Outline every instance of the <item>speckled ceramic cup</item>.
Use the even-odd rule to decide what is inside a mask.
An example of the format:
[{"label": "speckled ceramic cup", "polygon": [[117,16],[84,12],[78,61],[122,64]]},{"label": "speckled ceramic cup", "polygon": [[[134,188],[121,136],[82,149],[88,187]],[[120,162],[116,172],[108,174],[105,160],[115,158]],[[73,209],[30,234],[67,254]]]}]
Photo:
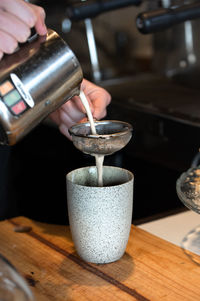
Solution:
[{"label": "speckled ceramic cup", "polygon": [[129,171],[118,167],[106,166],[103,167],[103,177],[104,187],[96,187],[97,175],[96,166],[86,167],[74,170],[67,174],[67,194],[69,221],[73,241],[77,252],[84,261],[102,264],[116,261],[122,257],[125,251],[129,236],[132,218],[133,196],[133,189],[134,175]]}]

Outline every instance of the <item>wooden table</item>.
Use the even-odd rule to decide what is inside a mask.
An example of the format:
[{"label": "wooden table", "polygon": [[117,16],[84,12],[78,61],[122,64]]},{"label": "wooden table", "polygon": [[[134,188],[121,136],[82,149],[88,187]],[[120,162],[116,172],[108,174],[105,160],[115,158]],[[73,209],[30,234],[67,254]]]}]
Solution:
[{"label": "wooden table", "polygon": [[42,301],[89,300],[93,301],[136,300],[160,300],[179,301],[200,300],[200,257],[194,254],[180,248],[133,226],[131,232],[126,252],[122,258],[118,261],[110,264],[98,265],[84,262],[78,256],[75,251],[73,243],[71,239],[69,227],[45,224],[36,222],[23,217],[16,218],[0,222],[0,253],[8,258],[28,281],[37,300]]}]

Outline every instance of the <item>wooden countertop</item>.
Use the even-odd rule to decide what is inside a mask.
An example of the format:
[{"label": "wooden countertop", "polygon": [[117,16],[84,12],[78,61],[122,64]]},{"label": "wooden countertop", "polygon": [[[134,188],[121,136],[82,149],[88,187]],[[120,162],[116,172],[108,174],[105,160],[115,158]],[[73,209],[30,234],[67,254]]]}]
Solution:
[{"label": "wooden countertop", "polygon": [[[38,301],[63,301],[68,300],[72,301],[76,300],[107,301],[122,300],[126,301],[133,300],[159,300],[179,301],[200,300],[200,257],[181,248],[148,233],[132,225],[132,227],[126,252],[122,258],[118,261],[110,264],[98,265],[84,262],[78,256],[75,251],[73,243],[71,239],[69,227],[63,226],[52,225],[36,222],[23,217],[20,217],[0,222],[0,253],[10,260],[21,273],[28,281],[37,300]],[[24,226],[30,226],[31,230],[25,228]],[[23,226],[22,229],[18,226]]]}]

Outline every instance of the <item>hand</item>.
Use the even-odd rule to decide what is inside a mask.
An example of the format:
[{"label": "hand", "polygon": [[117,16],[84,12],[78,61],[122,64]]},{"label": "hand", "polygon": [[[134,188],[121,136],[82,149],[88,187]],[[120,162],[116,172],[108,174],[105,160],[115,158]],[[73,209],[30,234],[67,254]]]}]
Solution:
[{"label": "hand", "polygon": [[44,35],[48,32],[45,23],[45,14],[44,9],[38,6],[28,3],[23,0],[0,0],[0,59],[3,57],[4,53],[11,54],[17,49],[18,43],[22,43],[26,41],[30,35],[31,31],[29,30],[34,27],[39,35]]},{"label": "hand", "polygon": [[[75,96],[50,115],[51,119],[59,126],[60,132],[71,140],[71,137],[68,131],[69,128],[76,123],[81,122],[87,121],[86,114],[84,107],[79,97]],[[106,116],[107,111],[106,109],[109,104],[111,100],[110,94],[104,89],[96,85],[85,79],[82,80],[81,88],[87,98],[94,118],[98,120]]]}]

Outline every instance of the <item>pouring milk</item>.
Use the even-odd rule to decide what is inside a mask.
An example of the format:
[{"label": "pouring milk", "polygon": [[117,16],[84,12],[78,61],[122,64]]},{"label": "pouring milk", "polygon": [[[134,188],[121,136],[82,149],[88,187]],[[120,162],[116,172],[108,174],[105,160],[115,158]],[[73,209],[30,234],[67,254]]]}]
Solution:
[{"label": "pouring milk", "polygon": [[[90,123],[91,129],[92,134],[96,135],[97,134],[95,126],[94,121],[89,104],[87,99],[83,91],[81,89],[79,96],[84,107],[86,111],[87,116]],[[98,178],[98,186],[102,187],[103,185],[103,167],[104,155],[96,155],[94,154],[95,159],[96,163],[97,172]]]}]

